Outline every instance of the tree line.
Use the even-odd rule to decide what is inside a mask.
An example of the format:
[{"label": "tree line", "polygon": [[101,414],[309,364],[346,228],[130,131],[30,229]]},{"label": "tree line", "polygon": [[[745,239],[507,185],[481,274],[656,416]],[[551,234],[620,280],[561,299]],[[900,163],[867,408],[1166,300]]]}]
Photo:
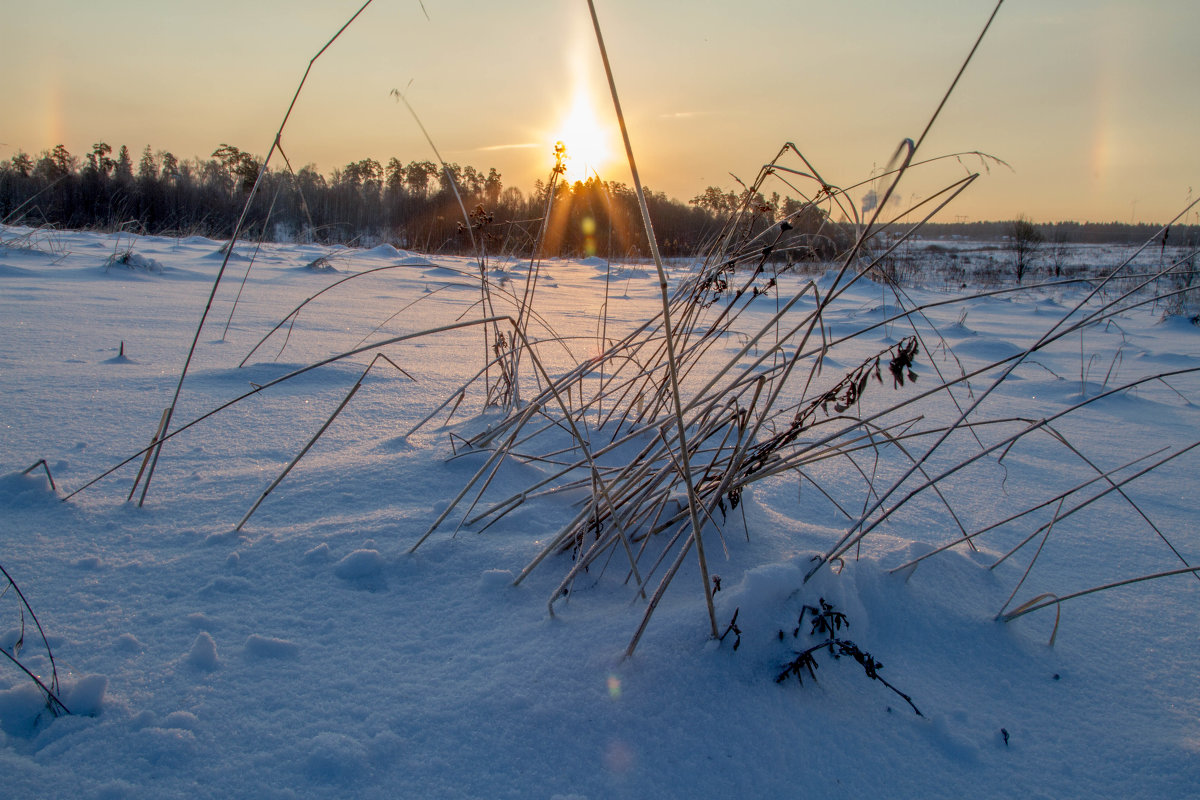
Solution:
[{"label": "tree line", "polygon": [[[1062,221],[1045,223],[1030,223],[1041,239],[1047,242],[1064,242],[1074,244],[1119,244],[1140,245],[1159,235],[1162,225],[1146,223],[1095,222]],[[1016,227],[1026,221],[1023,217],[1013,221],[953,222],[948,223],[930,222],[923,227],[921,233],[925,239],[954,238],[984,242],[997,242],[1012,238]],[[1168,243],[1182,245],[1200,240],[1200,225],[1173,225],[1167,234]]]},{"label": "tree line", "polygon": [[[60,144],[35,158],[21,151],[0,164],[0,222],[82,229],[125,230],[154,235],[200,235],[218,239],[230,237],[257,180],[242,236],[251,239],[373,245],[382,242],[427,252],[469,252],[482,246],[492,253],[553,256],[641,257],[649,254],[635,192],[625,184],[592,178],[571,184],[561,180],[558,166],[528,192],[504,184],[497,169],[415,161],[360,159],[324,175],[311,163],[296,169],[289,163],[262,172],[262,158],[225,143],[206,158],[182,159],[147,145],[136,160],[125,145],[116,150],[101,141],[80,159]],[[749,197],[712,188],[687,203],[647,189],[647,202],[661,250],[667,255],[694,255],[717,236],[733,212],[746,203],[748,224],[760,230],[803,206],[790,198]],[[808,208],[803,225],[815,231],[827,224],[822,212]]]},{"label": "tree line", "polygon": [[[261,173],[262,158],[223,143],[209,157],[182,159],[146,145],[136,160],[127,148],[99,142],[80,158],[61,144],[34,157],[22,151],[0,163],[0,222],[79,229],[126,230],[153,235],[199,235],[219,239],[230,237],[257,180],[261,182],[249,206],[243,237],[269,240],[371,245],[383,242],[421,251],[464,253],[484,248],[493,254],[560,256],[642,257],[649,254],[635,192],[625,184],[593,178],[572,184],[561,180],[559,165],[527,192],[504,184],[498,170],[422,161],[359,159],[324,175],[311,163],[296,169],[287,161]],[[828,258],[846,246],[851,232],[831,223],[824,210],[775,193],[768,197],[710,187],[686,203],[647,189],[647,203],[662,253],[669,256],[695,256],[722,234],[725,224],[740,212],[740,234],[749,238],[786,218],[792,228],[774,257],[781,259]],[[1040,226],[1045,239],[1093,242],[1146,241],[1154,226],[1066,222]],[[955,237],[996,241],[1011,234],[1010,222],[930,223],[922,230],[925,238]]]}]

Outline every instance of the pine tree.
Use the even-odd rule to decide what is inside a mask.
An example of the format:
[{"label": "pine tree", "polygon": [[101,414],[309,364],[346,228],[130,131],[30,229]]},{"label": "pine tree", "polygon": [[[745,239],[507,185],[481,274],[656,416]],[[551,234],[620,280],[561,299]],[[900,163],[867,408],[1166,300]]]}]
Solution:
[{"label": "pine tree", "polygon": [[29,177],[34,167],[34,163],[31,157],[23,151],[18,151],[10,160],[13,167],[22,177]]},{"label": "pine tree", "polygon": [[127,146],[122,145],[119,151],[115,167],[115,177],[120,181],[132,181],[133,176],[132,169],[132,161]]},{"label": "pine tree", "polygon": [[112,151],[111,146],[104,142],[98,142],[93,145],[92,152],[86,156],[87,161],[86,170],[90,172],[105,176],[110,175],[115,166],[115,162],[109,156]]},{"label": "pine tree", "polygon": [[179,175],[180,172],[178,159],[169,151],[164,151],[159,154],[159,159],[161,163],[160,177],[164,180],[168,180]]},{"label": "pine tree", "polygon": [[497,206],[502,189],[501,174],[493,167],[489,169],[486,179],[484,181],[484,191],[488,204],[493,207]]},{"label": "pine tree", "polygon": [[139,162],[138,177],[140,181],[147,182],[152,182],[156,180],[158,176],[158,167],[149,145],[147,144],[144,149]]}]

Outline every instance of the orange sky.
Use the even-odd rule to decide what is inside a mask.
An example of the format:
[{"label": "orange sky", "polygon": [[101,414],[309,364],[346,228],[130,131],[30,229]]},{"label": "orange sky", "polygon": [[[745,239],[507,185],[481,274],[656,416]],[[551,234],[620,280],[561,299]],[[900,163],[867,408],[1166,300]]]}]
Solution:
[{"label": "orange sky", "polygon": [[[735,189],[733,174],[747,182],[784,141],[793,141],[832,184],[854,184],[885,164],[903,137],[917,138],[994,5],[993,0],[831,3],[790,0],[596,0],[644,184],[685,200],[711,185]],[[1200,5],[1193,0],[1008,2],[922,149],[923,156],[980,149],[1013,167],[993,166],[940,219],[1013,218],[1167,221],[1199,190],[1200,52],[1192,38],[1200,26]],[[432,159],[430,147],[391,90],[404,91],[447,161],[500,169],[506,183],[527,189],[553,165],[552,147],[572,114],[591,113],[597,138],[610,154],[622,154],[584,0],[376,0],[316,64],[282,140],[292,164],[315,163],[324,173],[358,158]],[[35,154],[60,142],[80,156],[96,141],[206,156],[222,142],[265,154],[307,62],[363,0],[111,1],[43,0],[6,15],[0,159],[22,150]],[[905,201],[918,200],[980,165],[977,158],[930,167],[901,188]],[[604,178],[629,182],[628,168],[610,159],[589,159]],[[585,149],[577,134],[575,168]]]}]

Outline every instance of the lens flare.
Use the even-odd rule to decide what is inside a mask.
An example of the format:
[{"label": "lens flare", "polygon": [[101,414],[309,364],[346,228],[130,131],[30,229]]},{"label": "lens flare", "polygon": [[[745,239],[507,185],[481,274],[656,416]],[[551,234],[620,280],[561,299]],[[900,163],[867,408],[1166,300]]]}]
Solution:
[{"label": "lens flare", "polygon": [[[594,219],[590,216],[585,216],[581,222],[581,231],[583,235],[583,248],[587,257],[592,257],[597,255],[598,250],[596,240],[596,224]],[[610,678],[610,681],[614,679]]]},{"label": "lens flare", "polygon": [[604,754],[604,764],[609,771],[618,774],[624,774],[630,772],[635,765],[636,759],[634,751],[629,744],[621,740],[614,740],[609,742]]}]

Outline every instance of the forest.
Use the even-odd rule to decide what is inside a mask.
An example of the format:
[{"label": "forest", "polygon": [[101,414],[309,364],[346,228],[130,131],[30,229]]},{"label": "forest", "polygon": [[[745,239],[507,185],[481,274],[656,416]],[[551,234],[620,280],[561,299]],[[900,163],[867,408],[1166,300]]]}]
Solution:
[{"label": "forest", "polygon": [[[310,163],[295,170],[285,156],[283,168],[265,170],[248,210],[243,235],[253,239],[370,245],[385,242],[426,252],[470,252],[473,234],[494,253],[531,254],[545,215],[550,185],[554,187],[551,219],[541,244],[542,255],[604,255],[636,257],[647,252],[634,193],[624,184],[591,179],[569,185],[552,170],[528,192],[503,184],[499,171],[416,159],[405,163],[394,157],[384,164],[370,157],[352,162],[326,176]],[[207,158],[180,159],[168,151],[154,151],[147,145],[136,162],[125,145],[116,150],[100,141],[81,159],[59,145],[35,158],[21,151],[0,165],[0,221],[75,229],[122,230],[145,234],[229,237],[261,172],[261,158],[224,143]],[[670,254],[691,254],[719,229],[721,221],[710,199],[688,205],[651,191],[647,196],[663,251]],[[770,218],[785,209],[778,198]],[[732,194],[722,202],[738,201]]]},{"label": "forest", "polygon": [[[383,242],[428,253],[469,253],[482,248],[492,255],[583,257],[598,255],[616,259],[637,259],[648,254],[635,194],[628,185],[595,177],[572,183],[560,179],[561,166],[554,167],[528,191],[504,184],[498,170],[391,157],[386,163],[367,157],[323,174],[311,163],[295,169],[284,153],[282,168],[262,170],[262,158],[223,142],[208,158],[182,158],[146,145],[136,161],[127,147],[98,142],[81,159],[61,144],[34,157],[22,151],[0,163],[0,223],[160,235],[198,235],[228,239],[245,209],[241,236],[253,239],[371,246]],[[694,256],[710,245],[732,214],[746,207],[745,224],[757,233],[786,218],[790,226],[787,237],[775,242],[776,257],[787,261],[825,259],[853,236],[820,209],[794,198],[709,187],[686,203],[648,189],[647,202],[662,253],[669,256]],[[1146,241],[1157,226],[1115,223],[1067,222],[1036,225],[1044,241],[1086,243]],[[993,242],[1012,236],[1014,222],[929,222],[921,231],[925,239],[957,238]],[[1196,238],[1195,225],[1176,232],[1176,237]]]}]

